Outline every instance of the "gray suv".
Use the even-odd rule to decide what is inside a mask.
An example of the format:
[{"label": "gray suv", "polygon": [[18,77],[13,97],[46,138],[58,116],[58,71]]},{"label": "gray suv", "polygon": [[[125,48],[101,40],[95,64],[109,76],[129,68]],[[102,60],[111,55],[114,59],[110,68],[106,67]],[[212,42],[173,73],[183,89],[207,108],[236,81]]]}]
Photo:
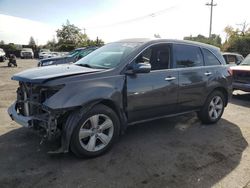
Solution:
[{"label": "gray suv", "polygon": [[129,125],[161,118],[193,112],[197,112],[199,119],[205,124],[216,123],[221,117],[231,95],[232,89],[232,78],[219,49],[206,44],[183,41],[160,39],[156,40],[142,39],[129,39],[108,44],[91,53],[74,64],[69,65],[49,66],[41,69],[37,68],[24,71],[13,76],[13,80],[19,81],[19,87],[17,91],[17,100],[8,110],[10,117],[15,121],[23,126],[43,131],[46,138],[50,139],[57,135],[61,135],[61,147],[54,153],[61,153],[71,151],[78,157],[93,157],[102,154],[110,148],[118,137]]}]

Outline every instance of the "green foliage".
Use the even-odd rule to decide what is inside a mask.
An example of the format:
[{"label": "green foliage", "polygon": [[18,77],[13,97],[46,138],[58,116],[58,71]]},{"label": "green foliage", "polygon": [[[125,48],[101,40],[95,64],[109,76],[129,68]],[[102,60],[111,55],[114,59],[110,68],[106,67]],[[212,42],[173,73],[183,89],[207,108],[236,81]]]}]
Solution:
[{"label": "green foliage", "polygon": [[15,43],[10,43],[7,45],[5,45],[5,49],[8,51],[14,52],[15,51],[20,50],[20,47],[19,46],[14,44]]},{"label": "green foliage", "polygon": [[50,41],[45,45],[51,49],[55,49],[61,51],[70,51],[74,49],[79,47],[96,46],[100,46],[104,44],[104,42],[100,39],[97,38],[96,40],[90,40],[87,34],[81,32],[81,29],[76,26],[73,24],[71,24],[67,19],[66,24],[63,24],[61,29],[59,29],[55,32],[57,32],[58,43],[57,43]]},{"label": "green foliage", "polygon": [[215,34],[211,34],[213,35],[209,38],[206,37],[202,35],[199,35],[195,37],[191,36],[187,37],[184,37],[184,40],[187,40],[200,42],[212,45],[219,47],[221,47],[221,41],[222,41],[220,36]]},{"label": "green foliage", "polygon": [[88,38],[86,34],[82,34],[81,31],[81,29],[72,24],[67,20],[66,24],[63,24],[61,29],[59,29],[56,31],[58,40],[58,47],[60,50],[64,50],[68,51],[72,50],[77,47],[81,46],[85,46],[87,42]]},{"label": "green foliage", "polygon": [[247,29],[245,24],[241,30],[238,28],[234,29],[233,27],[229,26],[228,26],[223,30],[226,32],[227,36],[227,38],[224,44],[223,45],[223,51],[233,52],[237,52],[243,55],[243,56],[247,56],[250,52],[250,29]]},{"label": "green foliage", "polygon": [[49,49],[53,51],[56,51],[57,49],[57,43],[54,37],[53,39],[48,41],[46,45],[43,46],[43,48]]},{"label": "green foliage", "polygon": [[104,41],[103,41],[97,37],[96,40],[87,40],[87,46],[103,46],[104,45]]}]

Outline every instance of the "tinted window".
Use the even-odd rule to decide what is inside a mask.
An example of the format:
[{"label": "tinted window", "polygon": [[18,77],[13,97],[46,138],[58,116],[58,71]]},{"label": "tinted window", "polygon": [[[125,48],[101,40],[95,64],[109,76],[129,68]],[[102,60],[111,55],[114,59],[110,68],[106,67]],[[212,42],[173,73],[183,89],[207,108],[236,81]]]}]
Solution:
[{"label": "tinted window", "polygon": [[176,68],[194,67],[203,66],[203,60],[201,52],[199,47],[192,46],[188,45],[181,45],[178,44],[174,45],[175,63]]},{"label": "tinted window", "polygon": [[206,66],[216,65],[220,65],[221,64],[217,58],[216,58],[214,54],[212,54],[209,50],[205,49],[203,49],[203,51],[205,63]]},{"label": "tinted window", "polygon": [[162,45],[156,45],[151,47],[147,49],[143,52],[139,56],[136,60],[136,63],[142,63],[140,62],[146,63],[150,63],[151,65],[151,70],[156,70],[167,69],[169,68],[170,56],[170,50],[169,46],[165,44],[160,44]]},{"label": "tinted window", "polygon": [[228,64],[236,64],[236,56],[232,55],[229,55],[228,58]]}]

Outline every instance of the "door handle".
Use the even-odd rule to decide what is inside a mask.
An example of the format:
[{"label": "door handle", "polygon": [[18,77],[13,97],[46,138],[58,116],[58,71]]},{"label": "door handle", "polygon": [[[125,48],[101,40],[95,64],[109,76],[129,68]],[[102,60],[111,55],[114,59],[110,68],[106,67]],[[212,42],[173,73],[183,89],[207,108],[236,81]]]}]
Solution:
[{"label": "door handle", "polygon": [[208,76],[213,74],[210,72],[206,72],[205,71],[204,75]]},{"label": "door handle", "polygon": [[166,76],[165,81],[171,81],[176,79],[176,77],[167,77]]}]

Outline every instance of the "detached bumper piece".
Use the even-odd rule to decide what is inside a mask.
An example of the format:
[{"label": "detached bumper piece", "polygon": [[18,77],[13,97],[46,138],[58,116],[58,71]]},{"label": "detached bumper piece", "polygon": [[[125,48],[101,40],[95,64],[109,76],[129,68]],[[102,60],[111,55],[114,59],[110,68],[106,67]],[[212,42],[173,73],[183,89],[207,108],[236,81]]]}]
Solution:
[{"label": "detached bumper piece", "polygon": [[45,137],[46,137],[50,140],[52,136],[53,136],[57,129],[57,122],[55,118],[55,115],[51,112],[27,116],[24,115],[19,112],[17,102],[13,103],[8,109],[8,113],[12,120],[13,120],[24,127],[29,128],[33,128],[36,130],[43,130],[46,132],[44,136]]},{"label": "detached bumper piece", "polygon": [[[61,134],[61,133],[57,128],[57,122],[55,117],[56,116],[51,113],[44,114],[38,115],[29,116],[25,116],[19,113],[17,108],[17,104],[15,101],[15,103],[11,105],[8,109],[8,113],[12,120],[24,127],[29,128],[33,128],[36,130],[43,130],[45,131],[41,131],[44,133],[42,138],[41,143],[45,140],[51,140],[54,136],[54,138]],[[62,146],[56,150],[48,152],[50,154],[59,154],[68,152],[68,148],[66,144],[65,146],[64,136],[62,136],[62,143],[61,141]]]},{"label": "detached bumper piece", "polygon": [[20,114],[18,114],[16,106],[16,103],[12,104],[8,109],[8,113],[12,120],[13,120],[24,127],[28,128],[31,127],[32,127],[33,123],[33,120],[39,120],[32,116],[24,116]]}]

